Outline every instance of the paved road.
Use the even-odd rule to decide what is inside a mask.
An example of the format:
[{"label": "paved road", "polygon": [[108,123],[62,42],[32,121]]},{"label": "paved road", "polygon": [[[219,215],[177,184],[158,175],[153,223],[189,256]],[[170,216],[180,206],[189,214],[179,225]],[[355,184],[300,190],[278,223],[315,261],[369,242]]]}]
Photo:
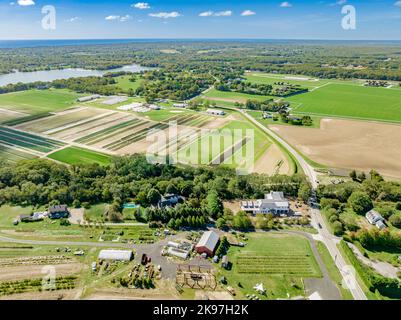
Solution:
[{"label": "paved road", "polygon": [[[367,300],[367,298],[356,279],[354,274],[350,272],[345,261],[336,245],[338,243],[339,239],[331,235],[323,218],[319,209],[311,209],[312,223],[317,227],[320,223],[321,228],[318,228],[320,236],[330,253],[343,278],[343,283],[347,283],[350,290],[355,300]],[[273,131],[261,124],[244,110],[238,109],[234,109],[241,113],[254,124],[282,145],[298,162],[311,183],[313,188],[313,192],[315,193],[318,186],[317,174],[313,167],[309,165],[301,155],[290,145]]]}]

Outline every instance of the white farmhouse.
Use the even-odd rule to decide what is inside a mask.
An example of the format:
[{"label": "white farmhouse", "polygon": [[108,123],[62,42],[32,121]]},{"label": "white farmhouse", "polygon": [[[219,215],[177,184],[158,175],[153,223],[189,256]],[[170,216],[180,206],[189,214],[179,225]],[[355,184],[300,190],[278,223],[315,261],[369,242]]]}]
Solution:
[{"label": "white farmhouse", "polygon": [[266,214],[272,213],[273,215],[289,214],[290,210],[290,206],[288,200],[284,196],[283,192],[271,192],[270,194],[266,194],[265,199],[254,200],[248,201],[241,201],[241,210],[255,214],[261,213]]}]

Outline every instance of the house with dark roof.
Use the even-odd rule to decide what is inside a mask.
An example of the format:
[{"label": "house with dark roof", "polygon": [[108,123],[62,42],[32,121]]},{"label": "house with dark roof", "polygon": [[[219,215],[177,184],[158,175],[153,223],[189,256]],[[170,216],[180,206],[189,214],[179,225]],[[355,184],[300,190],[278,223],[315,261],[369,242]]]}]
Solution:
[{"label": "house with dark roof", "polygon": [[68,218],[70,215],[67,205],[56,205],[54,206],[50,206],[48,210],[48,217],[51,219],[55,219]]},{"label": "house with dark roof", "polygon": [[161,208],[169,207],[173,207],[179,203],[182,203],[184,199],[182,196],[174,194],[166,194],[164,197],[163,195],[161,199],[158,203],[158,207]]}]

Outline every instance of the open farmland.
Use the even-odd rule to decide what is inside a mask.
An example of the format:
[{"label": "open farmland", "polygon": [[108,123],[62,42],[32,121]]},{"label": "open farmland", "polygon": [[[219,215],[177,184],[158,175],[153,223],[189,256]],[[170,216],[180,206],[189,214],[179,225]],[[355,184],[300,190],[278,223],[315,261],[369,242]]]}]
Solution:
[{"label": "open farmland", "polygon": [[272,85],[277,82],[281,82],[288,83],[294,85],[299,85],[308,89],[311,90],[328,83],[330,81],[328,80],[319,79],[306,76],[294,75],[290,75],[270,74],[253,72],[246,73],[245,77],[247,81],[258,84],[268,84]]},{"label": "open farmland", "polygon": [[288,298],[287,293],[292,297],[304,294],[302,279],[306,277],[321,277],[321,273],[310,246],[308,240],[300,236],[287,235],[275,233],[275,234],[252,233],[247,235],[249,240],[245,248],[231,247],[228,253],[229,260],[233,263],[232,270],[222,270],[221,273],[227,278],[229,283],[233,285],[235,289],[243,295],[254,292],[253,286],[261,282],[267,290],[267,299]]},{"label": "open farmland", "polygon": [[212,89],[202,96],[204,98],[211,101],[220,101],[233,103],[237,102],[241,103],[245,103],[248,99],[258,100],[262,101],[274,98],[275,97],[268,96],[256,95],[234,92],[227,92],[219,91],[215,89]]},{"label": "open farmland", "polygon": [[348,84],[330,83],[314,91],[288,98],[294,108],[294,112],[320,115],[346,117],[362,119],[366,119],[401,122],[401,91],[390,88],[381,88],[365,87],[360,85]]},{"label": "open farmland", "polygon": [[321,123],[320,129],[306,128],[291,126],[271,126],[272,129],[293,145],[301,152],[315,162],[335,168],[339,168],[363,170],[368,173],[371,169],[375,169],[385,176],[401,179],[401,162],[394,159],[401,159],[401,126],[397,125],[374,122],[333,119],[323,119]]},{"label": "open farmland", "polygon": [[32,134],[9,128],[4,127],[0,127],[0,143],[4,146],[12,148],[21,149],[24,151],[31,152],[35,154],[46,153],[50,152],[65,145],[60,142],[38,136]]},{"label": "open farmland", "polygon": [[0,95],[0,108],[22,113],[29,115],[46,113],[69,108],[76,104],[76,100],[80,95],[71,91],[63,90],[55,90],[32,90],[10,93]]},{"label": "open farmland", "polygon": [[96,163],[102,165],[108,165],[111,161],[111,157],[107,155],[101,153],[83,149],[74,147],[69,147],[64,149],[63,149],[49,155],[48,154],[48,158],[52,159],[72,165]]},{"label": "open farmland", "polygon": [[86,123],[92,121],[101,117],[110,112],[111,111],[99,109],[84,107],[80,107],[61,112],[49,117],[24,123],[15,127],[24,130],[34,132],[50,135],[66,129],[71,128],[81,123]]},{"label": "open farmland", "polygon": [[21,150],[15,149],[11,147],[3,146],[5,145],[0,144],[0,161],[4,161],[14,163],[23,160],[33,159],[37,157],[38,156],[23,151]]}]

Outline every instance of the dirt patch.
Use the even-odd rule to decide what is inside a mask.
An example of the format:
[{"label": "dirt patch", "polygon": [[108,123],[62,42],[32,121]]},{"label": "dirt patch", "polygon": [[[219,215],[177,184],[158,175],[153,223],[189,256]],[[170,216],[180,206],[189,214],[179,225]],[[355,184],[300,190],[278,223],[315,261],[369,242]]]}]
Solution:
[{"label": "dirt patch", "polygon": [[224,208],[228,208],[229,209],[235,213],[239,212],[241,210],[240,203],[239,201],[225,201],[224,203],[223,201]]},{"label": "dirt patch", "polygon": [[273,175],[276,174],[288,174],[290,171],[290,166],[287,159],[281,151],[278,146],[273,144],[263,155],[256,163],[253,169],[253,172],[257,173]]},{"label": "dirt patch", "polygon": [[401,178],[401,162],[396,159],[401,159],[401,126],[397,125],[374,122],[332,119],[323,119],[321,123],[320,129],[305,128],[292,126],[271,126],[271,128],[299,150],[315,162],[334,167],[335,168],[342,168],[362,170],[366,172],[375,169],[385,176],[393,178]]},{"label": "dirt patch", "polygon": [[74,299],[77,294],[78,291],[79,290],[76,289],[72,290],[48,291],[37,292],[37,291],[33,292],[29,292],[20,294],[16,294],[7,296],[0,296],[0,300],[37,300],[35,301],[44,300],[74,300]]},{"label": "dirt patch", "polygon": [[[42,271],[44,265],[30,265],[28,266],[22,266],[2,267],[0,275],[0,281],[14,281],[28,279],[42,278],[47,273]],[[53,265],[54,269],[55,267],[57,277],[62,276],[70,275],[79,273],[86,266],[79,263],[69,263],[67,264]]]},{"label": "dirt patch", "polygon": [[225,291],[201,291],[199,290],[195,292],[195,300],[202,300],[207,297],[208,300],[222,300],[220,301],[234,300],[234,298],[232,296],[232,295]]},{"label": "dirt patch", "polygon": [[84,213],[85,209],[83,208],[80,208],[76,209],[70,209],[70,217],[68,220],[73,224],[80,224],[84,222]]}]

